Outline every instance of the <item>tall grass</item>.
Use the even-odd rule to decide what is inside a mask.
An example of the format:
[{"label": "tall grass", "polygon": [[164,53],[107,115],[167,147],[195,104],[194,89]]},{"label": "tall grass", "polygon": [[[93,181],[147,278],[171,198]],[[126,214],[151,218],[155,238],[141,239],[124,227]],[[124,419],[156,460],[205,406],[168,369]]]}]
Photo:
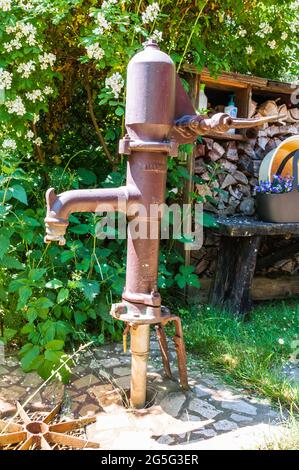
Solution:
[{"label": "tall grass", "polygon": [[180,310],[181,315],[185,321],[185,340],[188,349],[204,359],[207,364],[222,373],[227,381],[245,387],[248,391],[257,393],[289,407],[293,412],[299,412],[299,387],[288,378],[282,371],[283,366],[289,362],[291,357],[294,362],[299,355],[294,349],[299,338],[299,304],[295,301],[262,304],[254,310],[246,321],[238,321],[230,315],[205,307],[200,309]]}]

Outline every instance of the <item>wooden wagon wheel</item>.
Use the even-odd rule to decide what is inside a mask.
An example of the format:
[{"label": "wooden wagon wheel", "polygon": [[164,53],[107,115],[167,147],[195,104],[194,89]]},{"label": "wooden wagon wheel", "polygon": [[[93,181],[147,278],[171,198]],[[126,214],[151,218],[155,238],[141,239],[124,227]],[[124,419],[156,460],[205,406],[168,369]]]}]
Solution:
[{"label": "wooden wagon wheel", "polygon": [[59,444],[73,448],[82,449],[91,448],[96,449],[100,448],[100,444],[95,442],[89,441],[85,439],[65,434],[64,433],[83,427],[96,421],[96,417],[89,417],[51,424],[50,423],[60,411],[61,407],[61,402],[42,420],[38,421],[32,421],[19,402],[17,404],[18,413],[24,424],[17,424],[0,420],[0,447],[5,447],[12,444],[21,444],[18,450],[29,450],[33,445],[36,448],[46,450],[53,450],[50,444]]}]

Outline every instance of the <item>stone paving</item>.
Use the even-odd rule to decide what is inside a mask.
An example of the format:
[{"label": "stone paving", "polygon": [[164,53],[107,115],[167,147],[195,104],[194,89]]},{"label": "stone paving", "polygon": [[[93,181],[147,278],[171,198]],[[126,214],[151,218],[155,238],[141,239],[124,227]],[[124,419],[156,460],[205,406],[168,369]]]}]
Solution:
[{"label": "stone paving", "polygon": [[[202,370],[189,355],[188,363],[190,390],[183,392],[176,381],[176,361],[174,349],[170,347],[171,359],[175,380],[164,378],[158,345],[154,338],[151,342],[151,355],[148,373],[148,394],[149,406],[146,410],[136,411],[126,408],[124,391],[130,388],[130,353],[123,353],[121,345],[117,344],[83,352],[78,364],[74,369],[71,383],[66,386],[56,381],[42,388],[34,395],[27,406],[27,410],[36,411],[48,410],[63,399],[63,415],[65,419],[89,415],[97,415],[97,421],[85,430],[89,439],[99,441],[105,449],[180,449],[253,448],[259,446],[268,439],[283,432],[282,418],[279,412],[271,408],[267,400],[248,396],[244,390],[233,388],[224,384],[215,376]],[[16,356],[10,356],[0,368],[0,417],[11,417],[16,411],[15,404],[17,400],[23,403],[44,383],[35,373],[26,374],[21,370]]]}]

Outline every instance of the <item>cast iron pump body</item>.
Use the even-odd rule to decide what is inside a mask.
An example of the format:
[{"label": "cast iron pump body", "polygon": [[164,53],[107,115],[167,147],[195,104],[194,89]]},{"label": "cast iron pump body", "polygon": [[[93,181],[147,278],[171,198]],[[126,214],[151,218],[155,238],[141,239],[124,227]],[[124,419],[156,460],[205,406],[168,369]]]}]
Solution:
[{"label": "cast iron pump body", "polygon": [[[154,204],[159,206],[164,203],[165,197],[167,166],[167,156],[176,156],[179,143],[192,142],[200,135],[210,130],[225,131],[231,127],[252,127],[266,120],[232,120],[227,114],[218,114],[209,119],[197,116],[190,100],[184,90],[176,73],[175,66],[170,57],[159,49],[155,41],[151,40],[145,44],[144,50],[136,54],[129,63],[127,71],[126,113],[125,120],[127,135],[120,141],[119,152],[128,155],[126,186],[110,189],[73,190],[56,195],[53,188],[48,190],[46,196],[47,206],[45,242],[58,241],[61,246],[65,243],[65,234],[70,214],[77,212],[94,212],[107,210],[121,211],[127,214],[128,220],[145,223],[148,227],[155,223],[159,226],[162,214],[158,213],[155,221],[150,215],[150,206]],[[130,329],[132,359],[131,402],[134,407],[143,408],[146,398],[146,376],[149,342],[150,324],[156,325],[165,371],[170,376],[166,339],[163,327],[170,320],[175,321],[176,333],[174,339],[178,356],[179,373],[182,386],[187,389],[186,358],[181,325],[179,317],[172,315],[167,308],[162,307],[157,285],[159,249],[159,237],[144,239],[133,237],[128,223],[126,281],[121,303],[112,305],[111,313],[114,317],[124,321]],[[137,205],[142,205],[148,215],[140,214]]]}]

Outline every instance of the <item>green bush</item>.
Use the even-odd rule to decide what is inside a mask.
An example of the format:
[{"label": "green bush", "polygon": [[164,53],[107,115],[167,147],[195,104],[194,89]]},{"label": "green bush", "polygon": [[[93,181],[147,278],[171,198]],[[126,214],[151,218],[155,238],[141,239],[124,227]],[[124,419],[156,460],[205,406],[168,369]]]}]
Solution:
[{"label": "green bush", "polygon": [[[21,357],[24,371],[36,370],[45,378],[61,360],[64,353],[76,343],[92,340],[102,344],[107,337],[116,338],[121,334],[121,325],[112,321],[109,312],[111,303],[119,299],[124,284],[125,262],[125,243],[119,240],[96,243],[94,229],[97,218],[93,215],[72,215],[65,248],[44,244],[45,190],[52,185],[58,191],[80,188],[121,185],[125,178],[125,162],[117,154],[117,142],[124,132],[125,72],[129,60],[146,38],[155,37],[172,57],[181,72],[184,61],[195,63],[199,70],[205,65],[214,73],[225,70],[263,74],[278,77],[292,77],[298,73],[298,48],[295,34],[298,24],[298,3],[289,1],[276,2],[267,0],[254,3],[240,0],[155,2],[108,0],[104,2],[93,0],[0,0],[0,152],[1,162],[0,187],[0,335],[6,343],[14,342],[21,346]],[[199,283],[191,268],[184,268],[182,258],[171,243],[163,245],[159,277],[160,290]],[[180,201],[184,180],[189,177],[181,161],[169,159],[168,199],[174,199],[172,188],[180,189],[176,197]],[[65,368],[62,379],[67,380],[69,370]]]}]

